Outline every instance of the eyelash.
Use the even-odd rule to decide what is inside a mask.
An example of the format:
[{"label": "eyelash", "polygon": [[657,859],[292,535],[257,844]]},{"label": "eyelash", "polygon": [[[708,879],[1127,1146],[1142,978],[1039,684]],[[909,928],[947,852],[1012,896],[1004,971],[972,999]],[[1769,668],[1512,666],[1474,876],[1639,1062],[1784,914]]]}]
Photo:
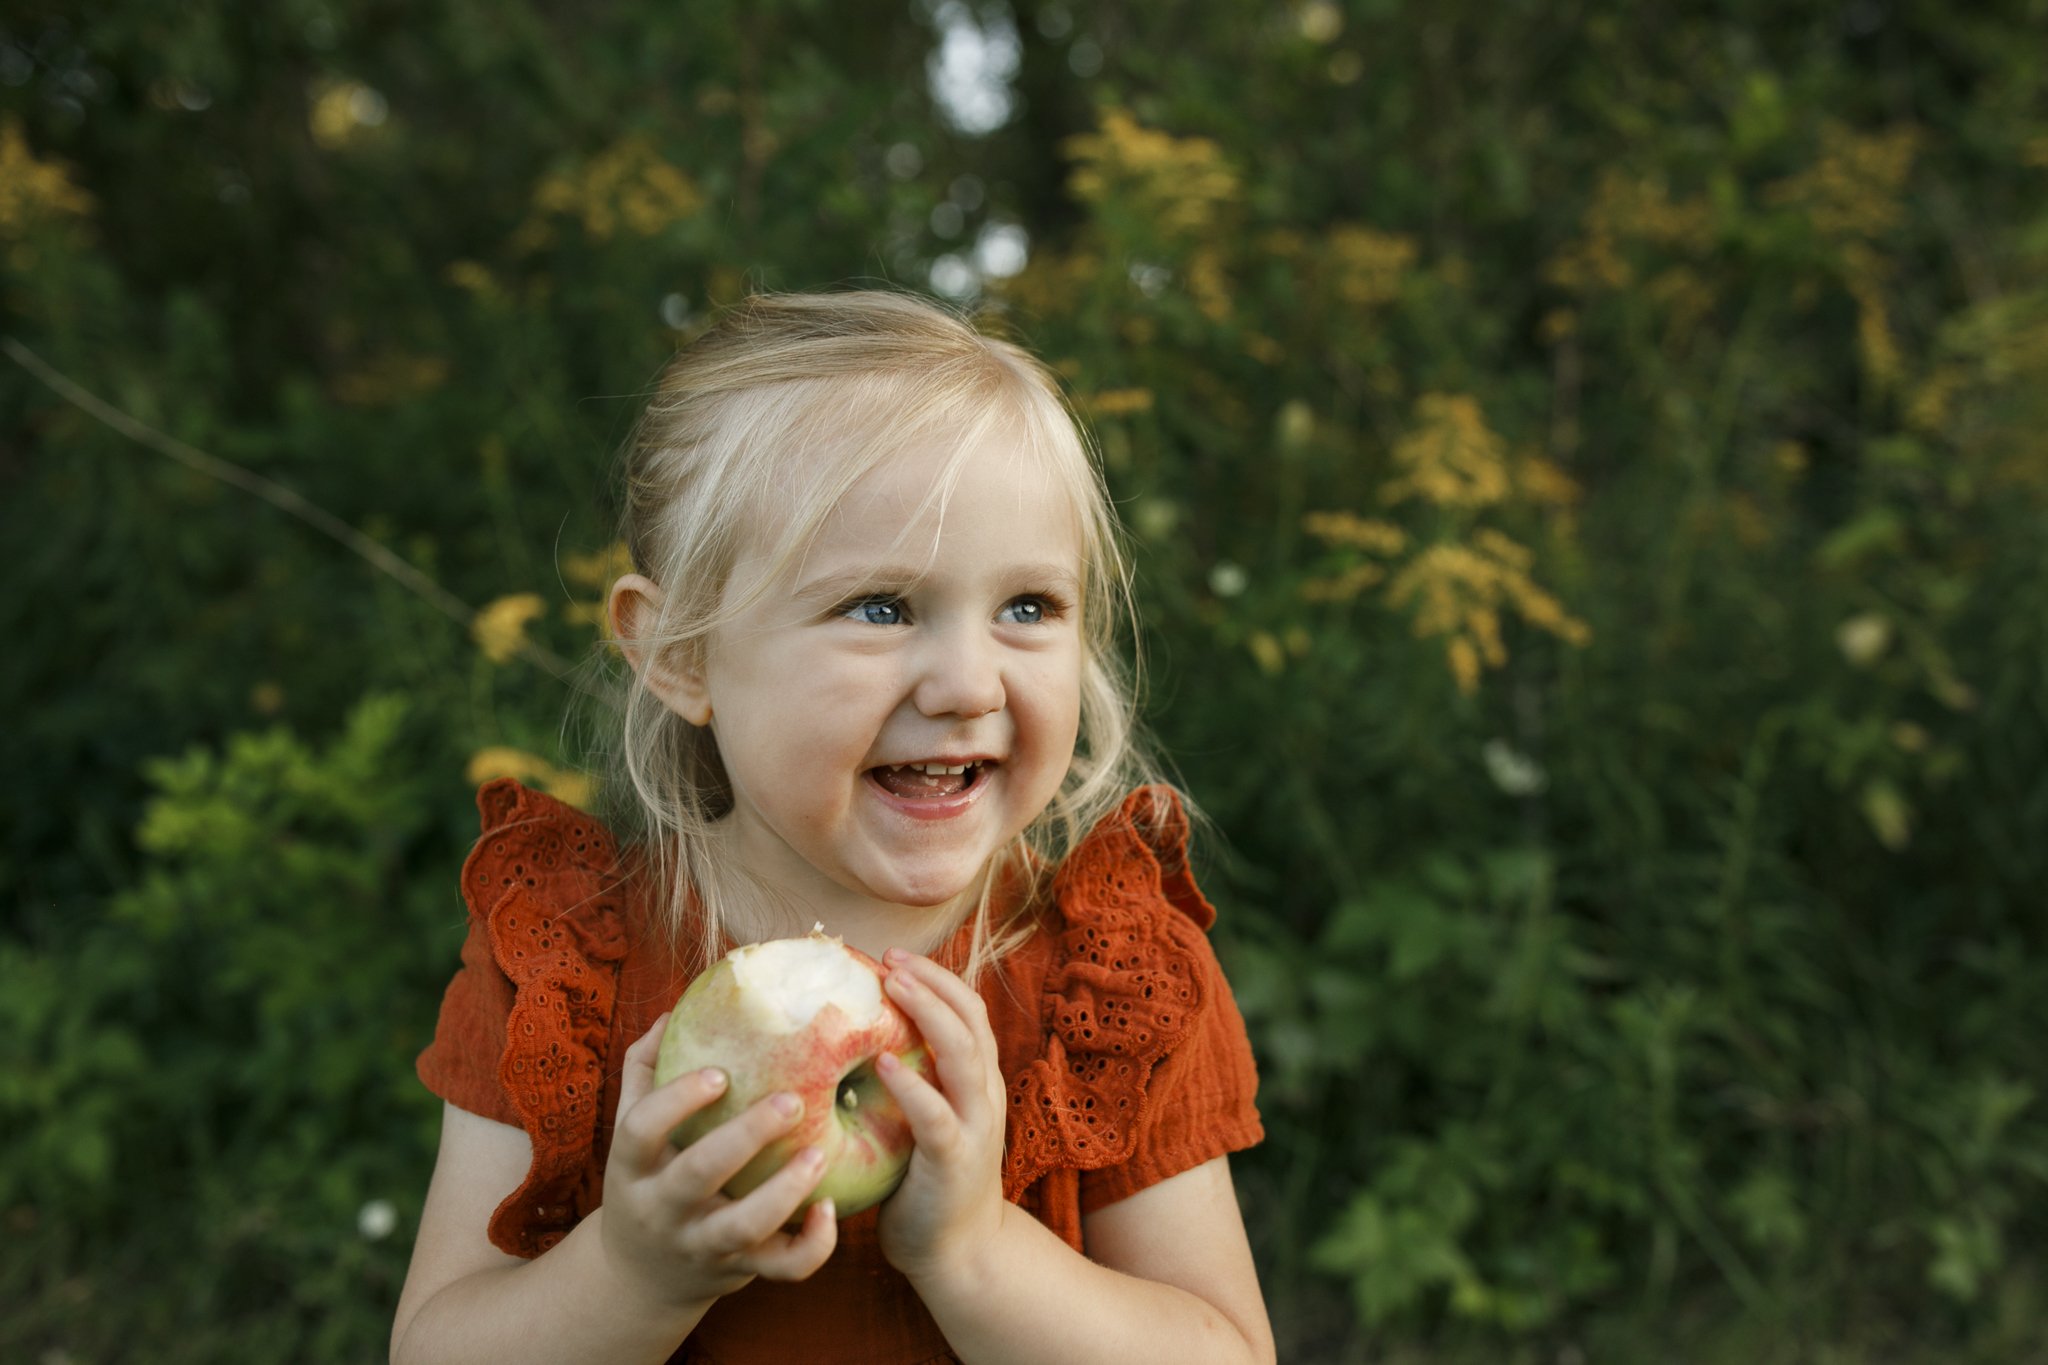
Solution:
[{"label": "eyelash", "polygon": [[[1021,603],[1036,604],[1041,614],[1037,621],[1016,623],[1030,625],[1042,624],[1061,619],[1068,614],[1068,604],[1058,595],[1047,592],[1031,592],[1017,595],[1004,605],[1004,612]],[[872,594],[848,600],[835,613],[838,617],[859,619],[856,614],[869,607],[893,607],[901,614],[904,604],[900,597],[889,594]],[[866,622],[878,625],[897,625],[905,623],[900,620],[889,622]]]}]

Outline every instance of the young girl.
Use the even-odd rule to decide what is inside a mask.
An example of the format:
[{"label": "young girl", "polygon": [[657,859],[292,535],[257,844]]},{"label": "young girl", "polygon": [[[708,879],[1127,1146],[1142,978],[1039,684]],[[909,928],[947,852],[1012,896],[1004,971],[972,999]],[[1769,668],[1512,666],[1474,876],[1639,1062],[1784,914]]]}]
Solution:
[{"label": "young girl", "polygon": [[[483,834],[463,870],[471,931],[419,1075],[446,1102],[441,1146],[394,1327],[393,1361],[1014,1362],[1270,1362],[1274,1350],[1226,1159],[1262,1138],[1245,1030],[1204,934],[1215,913],[1189,877],[1182,807],[1136,756],[1132,695],[1112,651],[1128,580],[1106,495],[1047,370],[1018,349],[900,294],[752,298],[681,354],[665,373],[630,449],[624,535],[636,566],[610,592],[611,631],[631,669],[614,780],[636,838],[622,847],[599,821],[506,779],[480,791]],[[883,963],[887,993],[916,1021],[935,1060],[934,1079],[881,1063],[917,1140],[907,1179],[884,1205],[839,1221],[828,1202],[791,1222],[821,1174],[813,1149],[737,1201],[719,1193],[731,1175],[795,1121],[795,1095],[768,1099],[680,1151],[667,1135],[723,1087],[716,1071],[651,1085],[665,1012],[695,973],[734,945],[805,933],[817,922]]]}]

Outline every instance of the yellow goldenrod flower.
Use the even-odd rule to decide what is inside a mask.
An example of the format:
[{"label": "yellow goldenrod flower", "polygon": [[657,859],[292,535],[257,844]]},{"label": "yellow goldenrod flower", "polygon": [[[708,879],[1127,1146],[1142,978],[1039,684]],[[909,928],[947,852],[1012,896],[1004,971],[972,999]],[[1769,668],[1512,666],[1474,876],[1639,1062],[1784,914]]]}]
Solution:
[{"label": "yellow goldenrod flower", "polygon": [[1306,601],[1345,601],[1356,597],[1366,589],[1375,586],[1386,579],[1387,571],[1377,564],[1362,563],[1346,569],[1333,578],[1309,579],[1302,584],[1300,591]]},{"label": "yellow goldenrod flower", "polygon": [[1230,314],[1232,301],[1220,251],[1212,247],[1205,247],[1195,251],[1188,259],[1185,276],[1187,291],[1201,312],[1212,321],[1224,321]]},{"label": "yellow goldenrod flower", "polygon": [[1401,528],[1384,520],[1362,517],[1347,511],[1308,513],[1303,520],[1304,528],[1309,534],[1334,545],[1353,547],[1384,556],[1398,555],[1407,545],[1407,535]]},{"label": "yellow goldenrod flower", "polygon": [[1635,270],[1627,253],[1635,244],[1644,244],[1679,257],[1700,257],[1713,244],[1714,216],[1710,203],[1701,195],[1675,201],[1661,177],[1636,176],[1615,168],[1604,173],[1582,221],[1581,234],[1546,265],[1546,277],[1561,288],[1581,293],[1622,290],[1635,281]]},{"label": "yellow goldenrod flower", "polygon": [[1480,664],[1477,652],[1469,641],[1462,637],[1453,637],[1446,646],[1447,659],[1460,693],[1471,695],[1476,689],[1480,674]]},{"label": "yellow goldenrod flower", "polygon": [[1255,631],[1247,638],[1247,645],[1261,671],[1270,676],[1277,675],[1285,668],[1285,654],[1279,641],[1270,633],[1263,631]]},{"label": "yellow goldenrod flower", "polygon": [[1527,455],[1516,466],[1516,481],[1518,490],[1524,498],[1538,505],[1554,507],[1569,507],[1577,504],[1584,495],[1580,485],[1555,462],[1539,455]]},{"label": "yellow goldenrod flower", "polygon": [[1149,411],[1154,407],[1155,397],[1153,391],[1146,388],[1127,388],[1101,391],[1081,398],[1079,403],[1093,415],[1101,417],[1120,417]]},{"label": "yellow goldenrod flower", "polygon": [[1023,314],[1043,317],[1056,316],[1071,310],[1095,284],[1102,264],[1097,254],[1084,250],[1062,252],[1034,243],[1024,269],[1009,278],[989,282],[992,291],[1011,303]]},{"label": "yellow goldenrod flower", "polygon": [[1424,394],[1416,403],[1417,426],[1397,442],[1392,456],[1403,475],[1390,482],[1381,494],[1389,505],[1416,498],[1441,507],[1472,508],[1504,501],[1510,489],[1504,441],[1487,427],[1476,400],[1466,394]]},{"label": "yellow goldenrod flower", "polygon": [[1096,204],[1119,198],[1140,209],[1160,232],[1170,237],[1197,237],[1216,222],[1220,210],[1240,198],[1240,180],[1215,141],[1200,137],[1181,138],[1141,126],[1128,112],[1112,107],[1103,109],[1099,133],[1070,136],[1062,146],[1075,163],[1068,185],[1077,198]]},{"label": "yellow goldenrod flower", "polygon": [[618,540],[598,551],[587,553],[569,552],[562,557],[562,572],[570,582],[585,589],[605,590],[620,577],[635,570],[625,541]]},{"label": "yellow goldenrod flower", "polygon": [[607,596],[610,586],[619,578],[636,569],[624,541],[615,541],[604,549],[586,554],[571,552],[562,556],[561,567],[564,578],[579,588],[595,593],[595,600],[563,604],[562,612],[565,619],[575,624],[594,626],[604,637],[609,638]]},{"label": "yellow goldenrod flower", "polygon": [[1904,369],[1901,353],[1890,323],[1888,305],[1878,272],[1863,264],[1871,255],[1867,248],[1854,244],[1845,250],[1848,291],[1856,303],[1858,312],[1857,331],[1858,353],[1865,374],[1876,388],[1889,389],[1897,383]]},{"label": "yellow goldenrod flower", "polygon": [[451,283],[473,294],[489,295],[497,292],[496,281],[488,269],[476,261],[464,259],[452,262],[444,271],[444,277]]},{"label": "yellow goldenrod flower", "polygon": [[552,240],[551,220],[567,218],[579,221],[587,238],[606,242],[623,231],[642,238],[655,236],[674,224],[696,215],[706,202],[700,190],[682,170],[666,160],[646,137],[627,136],[593,157],[544,176],[532,192],[533,211],[514,235],[513,246],[522,252],[537,249]]},{"label": "yellow goldenrod flower", "polygon": [[1875,134],[1859,135],[1833,122],[1822,128],[1820,154],[1812,166],[1771,186],[1766,193],[1768,201],[1803,211],[1818,234],[1831,240],[1873,239],[1886,235],[1905,220],[1905,186],[1922,139],[1918,130],[1904,125]]},{"label": "yellow goldenrod flower", "polygon": [[35,219],[57,217],[79,218],[90,214],[94,199],[74,183],[64,162],[37,159],[29,149],[20,120],[12,117],[0,122],[0,234],[18,235]]},{"label": "yellow goldenrod flower", "polygon": [[473,639],[493,663],[505,663],[515,656],[526,641],[525,629],[528,622],[541,615],[545,609],[543,599],[533,592],[501,596],[479,611],[472,625]]},{"label": "yellow goldenrod flower", "polygon": [[[1462,691],[1471,691],[1484,668],[1500,668],[1508,659],[1502,624],[1502,608],[1511,608],[1525,623],[1576,646],[1591,638],[1588,626],[1567,614],[1555,597],[1528,578],[1532,552],[1497,532],[1481,528],[1470,545],[1442,540],[1419,551],[1391,577],[1383,597],[1387,605],[1412,612],[1412,629],[1418,638],[1442,637],[1446,640],[1447,659]],[[1337,596],[1322,584],[1311,583],[1303,591],[1309,597]]]},{"label": "yellow goldenrod flower", "polygon": [[1328,240],[1335,294],[1345,302],[1361,308],[1389,302],[1399,297],[1402,281],[1414,264],[1419,251],[1413,238],[1381,233],[1359,226],[1341,226],[1332,231]]},{"label": "yellow goldenrod flower", "polygon": [[596,788],[588,775],[574,770],[559,768],[535,754],[510,746],[489,746],[474,753],[466,765],[465,778],[472,786],[509,776],[527,785],[537,786],[569,805],[586,810],[591,808]]},{"label": "yellow goldenrod flower", "polygon": [[1957,396],[1967,385],[1967,375],[1954,365],[1939,365],[1920,383],[1914,387],[1905,405],[1905,418],[1909,428],[1922,434],[1933,435],[1946,429],[1953,413]]},{"label": "yellow goldenrod flower", "polygon": [[552,766],[537,755],[509,746],[491,746],[476,751],[469,760],[465,770],[465,779],[474,786],[503,777],[510,777],[525,782],[544,779],[555,771]]},{"label": "yellow goldenrod flower", "polygon": [[1925,752],[1932,742],[1929,733],[1922,725],[1908,721],[1896,721],[1889,729],[1889,734],[1895,746],[1906,753],[1917,754]]},{"label": "yellow goldenrod flower", "polygon": [[1253,359],[1269,366],[1277,366],[1287,358],[1287,350],[1272,338],[1260,333],[1250,332],[1243,335],[1242,345],[1245,353]]}]

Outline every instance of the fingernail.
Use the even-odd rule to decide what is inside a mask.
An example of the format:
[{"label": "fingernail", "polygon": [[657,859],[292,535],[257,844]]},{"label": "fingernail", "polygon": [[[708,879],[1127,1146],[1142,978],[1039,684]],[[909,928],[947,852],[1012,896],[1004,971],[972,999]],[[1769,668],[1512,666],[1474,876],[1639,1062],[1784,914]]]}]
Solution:
[{"label": "fingernail", "polygon": [[909,954],[898,946],[887,949],[884,955],[884,961],[893,964],[900,963],[908,959]]},{"label": "fingernail", "polygon": [[785,1092],[774,1096],[771,1102],[777,1111],[786,1117],[794,1117],[802,1112],[803,1104],[800,1098],[793,1094]]},{"label": "fingernail", "polygon": [[726,1074],[718,1068],[706,1068],[700,1072],[700,1080],[704,1087],[713,1091],[722,1090],[728,1082]]},{"label": "fingernail", "polygon": [[804,1168],[814,1170],[822,1166],[824,1159],[822,1151],[816,1147],[807,1147],[798,1154],[798,1159],[802,1164]]},{"label": "fingernail", "polygon": [[878,1055],[876,1061],[877,1069],[883,1072],[893,1072],[899,1069],[902,1064],[899,1058],[895,1054],[885,1052]]},{"label": "fingernail", "polygon": [[836,1205],[834,1200],[829,1197],[819,1202],[828,1221],[836,1219]]},{"label": "fingernail", "polygon": [[919,984],[915,978],[908,973],[903,971],[892,972],[889,978],[889,984],[903,992],[913,992],[918,989]]}]

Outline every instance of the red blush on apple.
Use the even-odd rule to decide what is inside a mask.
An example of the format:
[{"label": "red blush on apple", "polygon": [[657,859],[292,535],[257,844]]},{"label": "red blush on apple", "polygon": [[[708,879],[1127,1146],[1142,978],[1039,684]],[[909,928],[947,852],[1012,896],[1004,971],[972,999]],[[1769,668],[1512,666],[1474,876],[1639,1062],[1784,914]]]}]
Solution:
[{"label": "red blush on apple", "polygon": [[805,1112],[790,1131],[762,1149],[724,1188],[729,1197],[740,1198],[764,1182],[806,1145],[816,1145],[825,1156],[825,1174],[803,1208],[830,1197],[842,1218],[879,1203],[897,1188],[907,1170],[914,1144],[907,1119],[876,1073],[876,1060],[887,1051],[929,1079],[930,1059],[914,1023],[882,992],[882,970],[872,958],[816,930],[808,936],[764,942],[736,949],[695,979],[672,1010],[658,1054],[654,1080],[661,1085],[689,1071],[715,1066],[730,1082],[719,1101],[695,1113],[670,1135],[675,1146],[685,1147],[770,1094],[787,1090],[802,1098]]}]

